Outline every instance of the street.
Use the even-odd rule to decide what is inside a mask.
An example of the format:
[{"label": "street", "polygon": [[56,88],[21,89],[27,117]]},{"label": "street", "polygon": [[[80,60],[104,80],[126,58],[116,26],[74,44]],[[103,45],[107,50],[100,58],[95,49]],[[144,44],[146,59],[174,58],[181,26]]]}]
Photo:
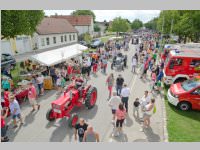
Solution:
[{"label": "street", "polygon": [[[80,109],[74,109],[74,113],[75,112],[81,117],[85,119],[88,123],[93,125],[95,131],[99,133],[101,142],[160,142],[164,141],[164,124],[163,120],[164,116],[163,107],[164,103],[163,98],[159,95],[155,97],[156,101],[157,112],[151,117],[151,128],[145,129],[144,132],[140,132],[141,125],[133,116],[132,109],[133,111],[133,102],[136,97],[140,98],[144,95],[144,91],[150,89],[149,84],[149,80],[143,80],[139,78],[140,76],[131,72],[131,58],[135,52],[135,49],[137,46],[130,44],[130,50],[126,53],[128,57],[128,68],[123,72],[118,72],[110,69],[110,62],[108,66],[107,75],[109,75],[113,71],[115,79],[121,73],[125,80],[131,90],[131,95],[129,98],[129,113],[126,124],[123,129],[124,134],[118,137],[113,137],[111,136],[113,128],[111,121],[112,116],[110,107],[108,105],[108,92],[106,84],[106,80],[107,76],[104,75],[99,71],[96,78],[92,74],[90,79],[87,83],[97,87],[98,93],[98,97],[96,105],[92,110],[88,110],[84,107]],[[40,110],[30,114],[31,108],[28,101],[23,104],[21,108],[25,124],[20,128],[12,129],[12,124],[8,130],[8,134],[10,141],[19,142],[74,142],[74,129],[68,127],[67,121],[65,118],[61,119],[58,119],[54,122],[48,122],[46,118],[46,114],[47,110],[51,107],[50,103],[58,97],[55,90],[46,91],[45,95],[40,97],[38,101],[41,106]],[[137,71],[138,74],[139,66],[138,66]]]}]

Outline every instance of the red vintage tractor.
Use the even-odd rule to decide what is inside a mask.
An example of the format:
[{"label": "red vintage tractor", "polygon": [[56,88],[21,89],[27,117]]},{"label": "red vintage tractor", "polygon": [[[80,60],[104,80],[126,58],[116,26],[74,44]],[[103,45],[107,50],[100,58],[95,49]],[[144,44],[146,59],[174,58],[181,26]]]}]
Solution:
[{"label": "red vintage tractor", "polygon": [[84,105],[89,109],[93,108],[96,102],[97,98],[97,88],[90,85],[84,86],[86,85],[84,85],[79,88],[77,88],[75,84],[70,84],[67,88],[63,95],[56,100],[51,103],[52,108],[48,110],[47,114],[46,115],[47,120],[52,121],[56,120],[55,119],[67,117],[69,120],[68,119],[68,124],[70,127],[74,127],[76,124],[78,120],[78,116],[76,113],[70,114],[74,107],[80,107]]}]

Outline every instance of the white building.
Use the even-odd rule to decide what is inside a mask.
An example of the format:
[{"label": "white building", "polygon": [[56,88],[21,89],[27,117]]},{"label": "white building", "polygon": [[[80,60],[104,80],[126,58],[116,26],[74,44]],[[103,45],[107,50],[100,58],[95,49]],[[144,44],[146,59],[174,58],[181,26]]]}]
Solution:
[{"label": "white building", "polygon": [[1,41],[1,53],[8,53],[12,55],[20,54],[24,53],[29,52],[32,50],[32,43],[31,38],[30,36],[22,35],[20,36],[15,37],[17,38],[3,39]]},{"label": "white building", "polygon": [[50,16],[53,18],[61,18],[65,19],[74,27],[75,27],[78,32],[79,35],[86,33],[90,33],[88,34],[93,35],[94,31],[94,24],[93,17],[88,15],[89,16],[85,15],[75,16],[69,15],[71,16],[59,15]]},{"label": "white building", "polygon": [[53,18],[49,18],[47,17],[42,20],[42,22],[37,26],[37,30],[32,39],[33,39],[34,49],[44,49],[59,46],[63,45],[67,45],[75,43],[77,43],[78,39],[77,30],[65,19]]}]

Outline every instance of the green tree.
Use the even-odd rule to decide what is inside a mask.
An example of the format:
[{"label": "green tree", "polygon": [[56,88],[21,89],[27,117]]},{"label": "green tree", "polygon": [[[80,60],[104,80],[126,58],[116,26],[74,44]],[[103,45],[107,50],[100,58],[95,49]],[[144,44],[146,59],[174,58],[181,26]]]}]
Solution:
[{"label": "green tree", "polygon": [[110,31],[116,32],[118,37],[119,33],[120,32],[126,32],[130,29],[130,25],[127,21],[127,20],[120,17],[115,18],[112,22],[112,23],[110,27]]},{"label": "green tree", "polygon": [[1,30],[2,38],[0,39],[7,38],[13,38],[17,36],[18,35],[32,35],[36,30],[37,25],[40,23],[44,16],[44,14],[43,10],[2,10],[1,13]]},{"label": "green tree", "polygon": [[94,26],[94,30],[95,32],[99,32],[100,31],[100,27],[96,24]]},{"label": "green tree", "polygon": [[89,15],[93,16],[93,21],[95,22],[96,17],[93,11],[89,10],[77,10],[75,11],[74,11],[70,14],[73,15],[77,16],[80,15]]},{"label": "green tree", "polygon": [[157,24],[158,18],[155,18],[153,19],[148,22],[144,24],[145,27],[152,30],[156,30],[157,28]]},{"label": "green tree", "polygon": [[135,30],[139,29],[139,28],[143,27],[143,22],[138,19],[135,19],[131,24],[131,28]]}]

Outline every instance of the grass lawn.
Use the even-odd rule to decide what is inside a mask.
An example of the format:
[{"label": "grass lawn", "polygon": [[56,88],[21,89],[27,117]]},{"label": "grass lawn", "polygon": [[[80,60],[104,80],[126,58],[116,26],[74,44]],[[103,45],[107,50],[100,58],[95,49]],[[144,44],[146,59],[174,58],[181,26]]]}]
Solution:
[{"label": "grass lawn", "polygon": [[167,95],[167,89],[169,88],[165,88],[165,101],[167,116],[167,128],[169,136],[169,141],[172,142],[200,142],[200,112],[196,111],[191,111],[185,112],[178,109],[172,105],[168,103],[166,93]]}]

